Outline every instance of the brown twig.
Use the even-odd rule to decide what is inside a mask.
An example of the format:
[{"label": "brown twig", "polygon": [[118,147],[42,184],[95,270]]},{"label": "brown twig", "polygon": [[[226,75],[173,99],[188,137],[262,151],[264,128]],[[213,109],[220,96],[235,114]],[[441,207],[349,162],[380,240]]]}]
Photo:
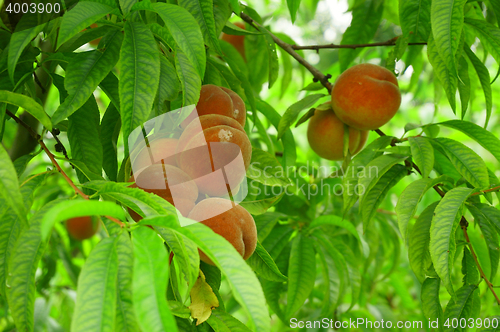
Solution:
[{"label": "brown twig", "polygon": [[[297,45],[292,45],[293,50],[314,50],[318,51],[321,49],[351,49],[364,48],[384,46],[396,46],[396,41],[398,37],[382,42],[373,43],[359,44],[350,44],[342,45],[336,44],[330,43],[332,44],[316,45],[307,45],[303,46]],[[407,44],[410,46],[415,45],[426,45],[426,42],[412,42]]]},{"label": "brown twig", "polygon": [[[497,295],[494,290],[494,287],[490,281],[489,281],[481,267],[472,245],[471,244],[467,231],[467,226],[461,224],[461,227],[463,231],[464,236],[469,247],[471,253],[482,278],[483,278],[496,300],[499,305],[500,303],[500,299]],[[461,217],[464,219],[466,218]]]},{"label": "brown twig", "polygon": [[8,110],[6,110],[6,114],[10,116],[14,121],[25,128],[28,132],[34,139],[38,140],[40,139],[40,135],[39,135],[28,125],[23,121],[16,116]]},{"label": "brown twig", "polygon": [[[55,145],[60,147],[61,151],[59,151],[57,152],[62,152],[66,159],[69,159],[66,148],[65,147],[59,139],[58,136],[57,137],[59,131],[53,130],[52,129],[51,133],[53,137],[56,141],[57,144]],[[72,164],[72,166],[74,170],[74,166]],[[57,149],[55,150],[57,151]]]},{"label": "brown twig", "polygon": [[[287,43],[280,39],[269,31],[267,31],[277,45],[281,47],[285,51],[289,54],[298,62],[303,66],[313,75],[314,79],[318,81],[331,93],[332,88],[332,84],[328,80],[328,76],[323,74],[317,69],[309,63],[296,52],[291,45]],[[240,17],[246,22],[259,31],[264,28],[259,23],[255,21],[248,15],[242,12],[241,11]]]},{"label": "brown twig", "polygon": [[40,145],[50,159],[52,163],[65,179],[68,184],[74,189],[75,193],[82,197],[83,199],[88,200],[89,196],[82,192],[73,182],[62,169],[55,159],[54,156],[47,147],[44,142],[40,138],[39,143]]},{"label": "brown twig", "polygon": [[[467,231],[468,223],[467,219],[463,215],[461,218],[460,225],[463,231],[466,241],[469,245],[471,252],[481,276],[485,281],[496,300],[499,305],[500,303],[500,299],[494,291],[493,286],[484,273],[482,269],[475,253],[471,245]],[[435,191],[442,197],[445,197],[445,192],[438,187],[434,186]],[[422,174],[417,165],[412,162],[411,165],[421,176]],[[387,136],[381,130],[377,129],[376,132],[381,136]],[[393,145],[393,142],[390,143]]]},{"label": "brown twig", "polygon": [[480,191],[472,194],[471,196],[481,195],[487,193],[496,191],[500,190],[500,186],[496,186],[494,187],[493,187],[489,189]]},{"label": "brown twig", "polygon": [[[74,183],[62,169],[54,157],[54,156],[47,147],[43,141],[40,135],[37,134],[33,129],[12,113],[7,110],[6,113],[20,125],[24,127],[28,131],[32,137],[36,139],[41,147],[50,159],[52,163],[57,170],[64,178],[69,185],[74,189],[75,193],[82,197],[82,198],[89,201],[89,196],[82,192]],[[122,227],[124,227],[123,223],[115,218],[108,216],[105,217],[116,223]]]}]

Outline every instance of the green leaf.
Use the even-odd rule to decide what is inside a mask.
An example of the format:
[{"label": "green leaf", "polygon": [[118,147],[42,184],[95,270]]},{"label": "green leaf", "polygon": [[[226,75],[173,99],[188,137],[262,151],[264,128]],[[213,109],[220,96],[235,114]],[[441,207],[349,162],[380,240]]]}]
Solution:
[{"label": "green leaf", "polygon": [[334,226],[342,228],[346,230],[350,233],[360,242],[361,242],[359,235],[354,225],[349,221],[338,216],[332,215],[322,215],[312,221],[307,228],[307,231],[312,231],[316,228],[321,226],[326,225]]},{"label": "green leaf", "polygon": [[116,238],[105,238],[93,249],[83,267],[78,280],[76,305],[72,320],[71,330],[76,332],[81,331],[115,331],[115,316],[117,292],[118,257],[116,250]]},{"label": "green leaf", "polygon": [[456,112],[456,98],[455,94],[457,89],[458,82],[456,74],[450,72],[448,67],[445,61],[440,54],[433,36],[431,33],[427,42],[427,53],[429,61],[434,69],[434,73],[441,83],[444,89],[449,102],[452,109],[455,114]]},{"label": "green leaf", "polygon": [[286,216],[286,215],[280,213],[272,212],[268,212],[257,216],[254,216],[254,220],[257,228],[258,234],[258,240],[261,242],[265,240],[280,219]]},{"label": "green leaf", "polygon": [[410,265],[418,280],[423,283],[426,277],[428,271],[432,264],[429,248],[431,224],[435,209],[439,201],[436,201],[425,208],[416,221],[408,237],[408,256]]},{"label": "green leaf", "polygon": [[500,162],[500,141],[494,134],[487,130],[474,123],[466,121],[454,120],[442,122],[438,124],[444,126],[458,130],[465,134],[474,140],[487,150]]},{"label": "green leaf", "polygon": [[202,32],[199,27],[197,20],[185,9],[177,5],[161,3],[154,3],[153,6],[156,12],[164,22],[166,27],[169,31],[178,46],[196,69],[199,77],[204,77],[206,62],[206,55]]},{"label": "green leaf", "polygon": [[457,70],[456,66],[455,55],[458,49],[463,26],[464,16],[464,6],[467,0],[433,0],[431,4],[431,22],[432,32],[437,50],[443,60],[447,66],[451,75],[457,76]]},{"label": "green leaf", "polygon": [[110,103],[102,119],[100,126],[100,138],[103,155],[102,167],[111,181],[117,181],[118,166],[117,155],[117,143],[121,127],[121,121],[119,112],[113,103]]},{"label": "green leaf", "polygon": [[[434,321],[438,320],[439,322],[443,321],[443,311],[439,300],[440,278],[426,278],[422,284],[421,292],[422,306],[424,316],[429,320]],[[439,324],[439,330],[442,330],[442,326],[443,325]]]},{"label": "green leaf", "polygon": [[[289,86],[292,81],[293,69],[292,59],[290,55],[285,51],[281,49],[280,50],[280,58],[282,62],[283,68],[283,74],[281,79],[280,94],[280,98],[284,98],[283,97]],[[297,123],[298,126],[300,122],[300,119]]]},{"label": "green leaf", "polygon": [[[23,228],[15,212],[6,204],[4,199],[0,199],[0,220],[3,220],[0,224],[0,294],[6,295],[6,284],[5,282],[8,271],[8,263],[17,240]],[[46,174],[33,177],[28,181],[24,183],[20,189],[26,209],[29,210],[33,202],[33,194],[35,190],[46,178]]]},{"label": "green leaf", "polygon": [[[491,269],[490,280],[491,280],[496,276],[498,268],[500,256],[498,232],[500,230],[500,226],[495,233],[495,223],[498,219],[495,218],[496,215],[500,216],[497,209],[485,204],[479,204],[477,205],[471,205],[467,207],[474,217],[474,221],[478,223],[487,246],[488,250]],[[500,223],[497,223],[499,227]]]},{"label": "green leaf", "polygon": [[26,29],[18,31],[12,34],[9,45],[8,50],[8,71],[11,82],[15,85],[14,75],[17,64],[21,55],[26,47],[43,29],[44,25],[38,25],[31,28]]},{"label": "green leaf", "polygon": [[[100,115],[97,103],[92,95],[81,108],[80,108],[69,117],[68,132],[68,140],[70,144],[72,158],[85,164],[90,171],[98,175],[102,174],[103,153],[103,149],[100,138]],[[80,182],[87,182],[86,178],[77,172],[79,176]]]},{"label": "green leaf", "polygon": [[90,1],[83,1],[77,3],[74,7],[65,14],[62,19],[60,30],[58,37],[58,48],[64,43],[81,31],[97,21],[99,19],[113,11],[113,8],[104,4]]},{"label": "green leaf", "polygon": [[427,178],[432,170],[434,166],[434,151],[432,146],[429,141],[422,137],[409,137],[408,139],[411,149],[412,157],[415,163],[419,168],[422,173],[422,178]]},{"label": "green leaf", "polygon": [[327,95],[321,94],[313,94],[307,96],[301,100],[291,105],[285,112],[281,118],[279,122],[278,128],[278,140],[282,137],[287,129],[295,122],[298,116],[302,110],[312,107],[317,101]]},{"label": "green leaf", "polygon": [[282,198],[286,191],[282,190],[278,196],[273,196],[268,198],[255,200],[245,200],[239,203],[243,207],[249,212],[253,215],[259,215],[267,212],[267,210],[278,202]]},{"label": "green leaf", "polygon": [[74,166],[78,176],[79,176],[81,181],[85,182],[91,180],[103,180],[102,176],[89,170],[89,169],[82,161],[71,159],[67,161],[73,166]]},{"label": "green leaf", "polygon": [[195,105],[198,101],[200,96],[201,84],[201,79],[197,72],[195,68],[184,53],[179,48],[176,51],[175,63],[178,77],[181,83],[183,106]]},{"label": "green leaf", "polygon": [[258,28],[264,32],[264,36],[266,44],[267,52],[268,52],[269,66],[268,88],[270,89],[274,84],[278,77],[279,73],[279,65],[276,47],[276,45],[269,31],[263,27]]},{"label": "green leaf", "polygon": [[458,89],[460,97],[461,105],[461,119],[463,119],[466,113],[471,96],[471,84],[469,74],[468,63],[464,56],[460,56],[458,63],[458,78],[459,76],[458,85]]},{"label": "green leaf", "polygon": [[327,241],[322,233],[316,232],[316,237],[319,241],[319,243],[315,243],[323,268],[323,276],[325,287],[324,296],[322,306],[321,316],[325,316],[329,313],[334,312],[342,298],[343,297],[345,288],[347,271],[347,266],[342,254],[328,241]]},{"label": "green leaf", "polygon": [[117,297],[116,314],[115,331],[138,331],[139,328],[133,305],[133,293],[132,284],[134,259],[133,246],[128,232],[122,232],[117,236],[116,245],[116,249],[118,261],[117,282]]},{"label": "green leaf", "polygon": [[[384,9],[384,0],[368,0],[357,5],[352,12],[352,19],[351,24],[344,33],[341,41],[341,45],[366,43],[370,42],[375,35],[382,18],[382,16]],[[348,68],[351,63],[363,49],[359,48],[357,49],[339,49],[339,59],[341,72]]]},{"label": "green leaf", "polygon": [[364,195],[360,203],[364,234],[366,232],[371,220],[375,214],[377,209],[388,193],[390,189],[396,185],[400,180],[408,174],[408,170],[405,166],[398,164],[393,166],[380,178],[372,189]]},{"label": "green leaf", "polygon": [[464,50],[467,57],[471,63],[479,79],[484,94],[486,106],[486,114],[485,127],[488,125],[492,110],[492,92],[490,82],[490,76],[488,70],[483,63],[468,46],[464,44]]},{"label": "green leaf", "polygon": [[348,310],[352,309],[354,305],[358,302],[361,290],[361,283],[362,279],[357,259],[352,249],[342,241],[337,238],[330,239],[330,240],[336,249],[341,253],[344,258],[345,262],[347,266],[347,272],[348,272],[346,280],[351,289],[351,304]]},{"label": "green leaf", "polygon": [[464,253],[462,261],[462,274],[464,275],[463,279],[464,285],[477,285],[480,280],[480,275],[475,263],[474,259],[470,251],[467,246],[464,246]]},{"label": "green leaf", "polygon": [[164,56],[160,56],[160,73],[158,93],[158,111],[162,111],[163,107],[163,103],[167,100],[172,101],[177,97],[181,87],[177,74],[176,69],[172,63]]},{"label": "green leaf", "polygon": [[22,195],[20,190],[16,171],[7,152],[4,148],[2,144],[0,144],[0,194],[8,207],[9,205],[18,217],[23,226],[27,225],[26,213]]},{"label": "green leaf", "polygon": [[[284,130],[281,140],[284,148],[283,155],[281,162],[283,167],[287,170],[287,167],[295,166],[296,160],[296,147],[294,138],[292,133],[290,129]],[[258,99],[256,102],[257,109],[267,118],[276,129],[279,127],[279,123],[281,122],[281,118],[278,112],[271,106],[262,100]]]},{"label": "green leaf", "polygon": [[[245,312],[249,314],[250,319],[253,323],[257,331],[270,331],[270,326],[269,313],[265,301],[263,292],[259,282],[255,275],[232,245],[225,240],[206,226],[200,223],[195,223],[185,227],[180,227],[171,220],[169,226],[193,241],[221,270],[226,276],[229,284],[233,292],[233,296]],[[162,219],[165,217],[155,217],[144,220]]]},{"label": "green leaf", "polygon": [[270,186],[280,186],[284,187],[290,185],[290,181],[286,178],[282,167],[274,156],[267,152],[257,148],[252,148],[252,156],[250,166],[247,171],[247,177],[260,183]]},{"label": "green leaf", "polygon": [[242,36],[249,35],[260,35],[263,33],[244,29],[243,29],[229,21],[227,21],[224,26],[222,30],[225,33],[231,35],[238,35]]},{"label": "green leaf", "polygon": [[43,239],[46,239],[49,235],[52,228],[56,223],[75,217],[98,215],[105,215],[117,218],[121,220],[125,220],[125,214],[122,208],[118,205],[112,202],[91,200],[85,200],[75,199],[77,200],[65,201],[60,202],[56,205],[50,207],[52,208],[44,215],[41,225],[41,234]]},{"label": "green leaf", "polygon": [[253,87],[250,83],[249,79],[248,70],[243,59],[234,47],[230,46],[229,42],[221,41],[221,46],[225,55],[223,58],[227,63],[236,77],[239,81],[244,90],[247,100],[251,107],[253,112],[255,109],[255,99]]},{"label": "green leaf", "polygon": [[[473,312],[477,310],[478,305],[480,308],[480,302],[479,293],[477,290],[477,285],[465,285],[457,291],[456,298],[451,298],[444,312],[444,320],[449,319],[450,323],[453,319],[457,319],[459,322],[464,319],[468,321],[469,318],[474,317]],[[447,331],[466,331],[466,329],[460,328],[460,323],[457,328],[452,328],[454,327],[447,328]]]},{"label": "green leaf", "polygon": [[198,278],[199,274],[199,268],[200,260],[197,246],[190,240],[168,228],[163,228],[160,234],[174,254],[174,258],[182,268],[182,273],[186,276],[186,281],[191,289]]},{"label": "green leaf", "polygon": [[164,215],[176,215],[176,210],[168,201],[154,194],[148,193],[138,188],[128,188],[129,183],[114,183],[116,182],[98,180],[96,181],[86,182],[83,187],[97,191],[98,194],[107,196],[119,202],[125,206],[133,210],[142,216],[155,215],[161,214]]},{"label": "green leaf", "polygon": [[119,0],[120,7],[124,16],[127,17],[132,8],[136,3],[140,3],[136,1],[138,0]]},{"label": "green leaf", "polygon": [[119,82],[117,78],[114,74],[115,73],[110,72],[101,82],[99,86],[105,93],[114,105],[118,111],[120,108],[119,84]]},{"label": "green leaf", "polygon": [[162,240],[157,236],[156,232],[146,227],[138,227],[132,234],[134,250],[133,296],[134,306],[141,329],[145,331],[177,331],[177,326],[168,306],[166,296],[169,273],[168,254]]},{"label": "green leaf", "polygon": [[455,237],[455,232],[459,226],[459,220],[463,213],[463,204],[473,191],[473,189],[462,187],[457,187],[446,193],[446,194],[436,207],[430,230],[430,241],[429,245],[431,257],[436,272],[441,279],[444,285],[450,294],[454,297],[454,292],[451,280],[451,272],[456,248]]},{"label": "green leaf", "polygon": [[234,13],[238,16],[241,11],[241,9],[239,4],[239,0],[229,0],[229,2]]},{"label": "green leaf", "polygon": [[62,201],[52,201],[47,204],[37,211],[30,220],[30,225],[22,230],[11,253],[8,265],[8,273],[6,279],[7,298],[10,312],[18,329],[26,331],[32,331],[34,327],[34,313],[35,293],[36,289],[35,282],[35,274],[37,270],[39,262],[47,246],[48,239],[42,240],[40,232],[40,223],[48,211],[55,205]]},{"label": "green leaf", "polygon": [[294,239],[292,243],[292,247],[289,262],[288,279],[288,284],[286,316],[288,318],[293,317],[297,310],[301,308],[305,301],[309,296],[314,287],[316,272],[316,265],[314,243],[312,239],[299,233]]},{"label": "green leaf", "polygon": [[222,83],[233,90],[237,90],[241,89],[241,83],[240,81],[222,60],[212,57],[208,57],[208,64],[219,73]]},{"label": "green leaf", "polygon": [[399,1],[399,20],[402,28],[403,36],[409,36],[411,40],[419,41],[422,40],[427,40],[430,33],[431,33],[430,24],[430,18],[431,0],[406,0],[404,1]]},{"label": "green leaf", "polygon": [[78,53],[67,66],[65,80],[65,87],[69,95],[55,112],[52,120],[55,125],[66,118],[82,107],[96,89],[100,82],[104,79],[117,63],[123,38],[121,30],[117,29],[109,42],[103,52],[97,50],[86,52]]},{"label": "green leaf", "polygon": [[363,202],[364,198],[371,190],[377,183],[384,174],[395,165],[407,159],[408,156],[397,155],[393,154],[387,154],[378,157],[369,162],[365,167],[363,171],[362,175],[359,180],[359,185],[361,189],[360,201]]},{"label": "green leaf", "polygon": [[292,23],[295,23],[296,17],[297,12],[300,5],[301,0],[287,0],[287,4],[290,14]]},{"label": "green leaf", "polygon": [[51,120],[44,110],[42,106],[33,99],[24,95],[19,94],[8,91],[0,91],[0,102],[4,102],[24,109],[38,120],[50,131],[52,130],[52,124]]},{"label": "green leaf", "polygon": [[476,32],[478,37],[485,48],[492,56],[499,65],[500,63],[500,29],[494,25],[489,23],[484,20],[477,19],[473,19],[466,17],[464,22]]},{"label": "green leaf", "polygon": [[130,133],[144,122],[148,117],[150,113],[159,83],[160,65],[160,58],[157,45],[151,32],[144,24],[137,22],[132,22],[128,21],[125,25],[125,34],[123,43],[120,54],[120,62],[121,66],[120,70],[119,88],[123,137],[125,143],[125,153],[128,154],[128,141]]},{"label": "green leaf", "polygon": [[214,15],[214,5],[213,0],[180,0],[179,5],[187,10],[191,13],[198,23],[200,27],[206,44],[211,45],[218,54],[223,54],[219,44],[218,34],[216,32],[215,20]]},{"label": "green leaf", "polygon": [[270,281],[281,282],[287,281],[287,277],[282,274],[274,261],[270,255],[262,245],[258,241],[254,254],[246,261],[252,268],[256,273],[259,276]]},{"label": "green leaf", "polygon": [[[343,196],[344,200],[343,211],[344,215],[356,202],[359,195],[359,191],[357,188],[359,179],[361,175],[365,175],[365,170],[368,163],[381,154],[380,149],[384,148],[391,143],[393,137],[389,136],[381,136],[367,146],[353,158],[351,162],[347,167],[344,173],[342,173],[343,178],[342,181],[342,187],[348,189],[343,191]],[[354,188],[351,190],[348,188]]]},{"label": "green leaf", "polygon": [[[475,218],[482,218],[490,223],[497,231],[500,235],[500,210],[490,205],[484,204],[479,203],[472,206],[468,206],[469,210],[473,214]],[[474,207],[478,209],[474,209]]]},{"label": "green leaf", "polygon": [[[5,281],[8,271],[8,262],[17,240],[22,229],[19,219],[5,204],[0,210],[0,219],[3,221],[0,224],[0,295],[1,293],[4,297],[6,293],[6,286]],[[4,204],[4,200],[0,200],[0,203]]]},{"label": "green leaf", "polygon": [[220,332],[252,332],[249,328],[240,321],[226,312],[219,309],[214,309],[212,312],[207,322],[215,331]]},{"label": "green leaf", "polygon": [[489,188],[489,178],[486,165],[483,159],[475,152],[473,150],[459,142],[451,139],[441,137],[439,138],[431,139],[431,143],[435,143],[444,150],[444,152],[458,172],[475,187],[484,188]]},{"label": "green leaf", "polygon": [[452,184],[454,183],[453,179],[445,175],[443,175],[434,179],[424,178],[413,182],[404,189],[399,198],[395,210],[397,215],[400,232],[404,240],[406,241],[408,237],[408,224],[409,222],[416,212],[418,204],[426,192],[431,188],[439,184],[443,184],[445,182]]}]

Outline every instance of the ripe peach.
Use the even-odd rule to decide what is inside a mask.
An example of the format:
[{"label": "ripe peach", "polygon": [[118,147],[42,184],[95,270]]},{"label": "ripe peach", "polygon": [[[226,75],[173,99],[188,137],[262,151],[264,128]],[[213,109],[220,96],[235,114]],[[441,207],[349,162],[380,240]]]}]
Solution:
[{"label": "ripe peach", "polygon": [[201,116],[190,123],[181,136],[177,148],[177,162],[180,168],[188,174],[196,183],[200,192],[212,196],[225,196],[231,188],[235,188],[244,178],[250,163],[252,150],[249,139],[240,123],[232,118],[216,114],[209,114]]},{"label": "ripe peach", "polygon": [[83,216],[81,217],[77,217],[66,220],[66,228],[71,237],[79,241],[90,238],[95,235],[98,229],[99,224],[98,219],[90,216]]},{"label": "ripe peach", "polygon": [[331,93],[333,110],[339,119],[343,122],[354,128],[361,130],[374,130],[386,124],[395,114],[399,108],[401,101],[401,96],[397,80],[393,73],[384,67],[367,63],[353,66],[345,71],[340,75],[335,83]]},{"label": "ripe peach", "polygon": [[160,164],[162,163],[174,166],[177,166],[175,156],[178,140],[173,138],[159,138],[153,140],[149,142],[149,148],[147,147],[142,148],[138,153],[132,152],[132,168],[136,177],[137,177],[142,170],[147,167],[153,164]]},{"label": "ripe peach", "polygon": [[[211,228],[216,233],[224,237],[227,241],[231,243],[238,252],[245,260],[249,258],[255,250],[257,242],[257,229],[252,215],[244,208],[240,205],[236,205],[229,200],[221,198],[208,198],[198,203],[189,214],[188,218],[198,221]],[[212,261],[200,250],[200,259],[206,263],[214,265]]]},{"label": "ripe peach", "polygon": [[225,87],[220,87],[221,89],[229,95],[233,103],[233,117],[243,126],[245,125],[246,119],[246,107],[244,102],[240,96],[235,92]]},{"label": "ripe peach", "polygon": [[[143,170],[137,177],[134,184],[129,187],[136,188],[140,188],[147,192],[156,194],[169,202],[179,210],[183,216],[187,216],[193,207],[198,196],[198,189],[192,178],[179,168],[170,165],[154,164]],[[133,211],[129,209],[132,218],[137,221],[142,218]],[[134,181],[134,177],[130,177],[129,181]]]},{"label": "ripe peach", "polygon": [[[243,126],[245,125],[246,117],[246,110],[243,102],[239,96],[230,90],[231,94],[219,87],[211,84],[207,84],[202,86],[199,100],[196,106],[196,109],[198,116],[210,114],[220,114],[235,119]],[[181,128],[186,128],[193,119],[196,118],[196,113],[194,110],[181,124]],[[236,104],[236,108],[233,102],[233,100]]]},{"label": "ripe peach", "polygon": [[[361,151],[365,144],[368,138],[369,132],[370,131],[365,131],[361,130],[360,133],[360,139],[358,147],[352,153],[352,155],[354,155]],[[354,130],[353,128],[352,130]]]},{"label": "ripe peach", "polygon": [[[344,125],[335,114],[332,109],[322,110],[317,109],[314,114],[309,120],[307,135],[310,146],[320,157],[330,160],[341,160],[345,157],[343,155]],[[363,147],[367,137],[368,131],[362,131],[349,127],[349,149],[353,155],[359,151]]]},{"label": "ripe peach", "polygon": [[[222,32],[221,39],[228,42],[233,45],[236,49],[241,55],[246,62],[246,60],[244,42],[244,37],[246,36],[240,35],[230,35]],[[244,23],[240,22],[235,22],[234,24],[240,28],[245,30],[245,26]]]}]

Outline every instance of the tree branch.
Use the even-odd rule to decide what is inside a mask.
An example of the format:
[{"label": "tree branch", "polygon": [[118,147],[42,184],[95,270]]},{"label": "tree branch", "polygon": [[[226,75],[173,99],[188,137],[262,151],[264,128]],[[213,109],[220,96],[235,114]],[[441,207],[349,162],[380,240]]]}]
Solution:
[{"label": "tree branch", "polygon": [[[50,159],[52,163],[59,173],[63,176],[66,181],[74,190],[77,195],[81,196],[84,200],[89,200],[89,196],[82,192],[74,183],[62,169],[54,157],[54,156],[47,147],[43,141],[40,135],[39,135],[28,125],[23,121],[16,116],[8,110],[5,112],[20,125],[24,127],[33,138],[37,140],[41,147]],[[120,221],[110,216],[105,216],[110,220],[116,223],[122,227],[125,225]]]},{"label": "tree branch", "polygon": [[[314,79],[318,81],[330,92],[331,92],[333,86],[328,80],[328,76],[325,75],[309,63],[296,52],[291,45],[283,41],[273,34],[271,32],[267,31],[277,45],[281,47],[285,51],[289,54],[298,62],[303,66],[313,75]],[[259,31],[266,28],[261,26],[258,22],[254,21],[250,16],[242,12],[241,11],[240,17],[246,22]]]},{"label": "tree branch", "polygon": [[[343,45],[335,44],[311,45],[299,46],[301,45],[292,45],[293,50],[314,50],[318,51],[321,49],[351,49],[364,48],[384,46],[395,46],[397,41],[398,37],[396,37],[383,42],[372,43],[360,44],[349,44]],[[407,44],[410,46],[417,45],[427,45],[427,42],[412,42]]]}]

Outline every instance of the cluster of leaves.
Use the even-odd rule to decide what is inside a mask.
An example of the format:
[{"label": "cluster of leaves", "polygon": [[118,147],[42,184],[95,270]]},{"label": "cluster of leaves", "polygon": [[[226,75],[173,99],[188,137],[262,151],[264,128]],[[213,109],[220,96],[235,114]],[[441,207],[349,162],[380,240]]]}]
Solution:
[{"label": "cluster of leaves", "polygon": [[[491,295],[482,279],[492,280],[498,270],[500,215],[489,189],[500,185],[500,181],[477,153],[457,140],[440,137],[438,128],[445,127],[466,134],[500,161],[499,139],[484,128],[463,119],[471,99],[471,86],[476,79],[484,92],[487,125],[493,107],[489,73],[478,51],[499,61],[500,33],[495,17],[500,17],[495,1],[488,2],[400,0],[399,12],[402,34],[387,57],[386,66],[392,69],[401,58],[417,80],[423,69],[423,47],[408,44],[425,41],[429,60],[454,112],[456,89],[460,94],[462,119],[424,125],[407,125],[404,137],[381,136],[343,166],[342,176],[323,177],[317,168],[302,172],[291,127],[302,112],[329,95],[315,92],[292,104],[282,116],[259,96],[264,82],[271,88],[277,82],[279,69],[283,69],[280,96],[284,95],[295,72],[291,56],[282,50],[278,59],[274,35],[289,44],[295,44],[289,36],[271,33],[259,13],[235,0],[182,0],[165,2],[100,0],[74,3],[64,15],[38,25],[27,16],[18,23],[14,32],[4,25],[0,30],[0,137],[8,136],[4,130],[11,121],[7,111],[15,115],[21,107],[43,125],[42,140],[57,127],[67,141],[71,159],[57,157],[65,169],[92,199],[76,199],[55,170],[34,172],[29,163],[46,151],[38,150],[11,161],[4,147],[0,146],[0,299],[7,309],[1,323],[3,328],[33,331],[35,326],[83,331],[270,331],[270,310],[285,326],[293,316],[305,319],[375,317],[368,310],[376,283],[391,277],[407,242],[410,266],[421,285],[422,314],[428,319],[485,317],[480,312]],[[200,223],[181,228],[175,209],[163,199],[123,184],[130,172],[127,138],[133,130],[158,115],[197,102],[202,83],[229,87],[245,99],[250,117],[246,129],[253,146],[247,198],[241,204],[256,217],[259,243],[253,256],[246,263],[229,243]],[[352,23],[342,37],[342,44],[371,42],[387,9],[398,4],[389,0],[352,1]],[[103,227],[98,238],[80,245],[69,239],[60,222],[70,217],[100,214]],[[397,221],[381,217],[376,211],[403,179],[414,181],[403,190],[396,206]],[[478,260],[466,231],[471,214],[488,248]],[[246,61],[231,45],[218,39],[220,32],[245,35]],[[258,30],[248,24],[245,31],[228,22],[231,13],[243,13],[258,23]],[[364,52],[360,49],[341,49],[338,62],[342,71]],[[443,195],[414,218],[426,193],[434,188]],[[68,308],[55,319],[50,313],[53,301]],[[287,0],[291,16],[294,21],[301,1]],[[199,264],[198,247],[217,265]],[[59,99],[52,111],[45,102],[52,90]],[[126,212],[128,208],[146,218],[135,224]],[[82,45],[101,37],[97,49],[81,50]],[[342,195],[322,191],[324,186],[344,188]],[[306,92],[324,89],[318,82],[305,86]],[[346,189],[362,187],[359,196]],[[407,132],[421,130],[420,134],[405,137]],[[418,170],[422,177],[416,180],[411,173]],[[441,305],[443,299],[449,300],[444,311]],[[110,219],[121,220],[122,228]],[[402,285],[392,280],[401,293]],[[47,76],[48,86],[39,80]],[[307,114],[297,122],[306,122]],[[477,36],[481,44],[473,45]]]}]

